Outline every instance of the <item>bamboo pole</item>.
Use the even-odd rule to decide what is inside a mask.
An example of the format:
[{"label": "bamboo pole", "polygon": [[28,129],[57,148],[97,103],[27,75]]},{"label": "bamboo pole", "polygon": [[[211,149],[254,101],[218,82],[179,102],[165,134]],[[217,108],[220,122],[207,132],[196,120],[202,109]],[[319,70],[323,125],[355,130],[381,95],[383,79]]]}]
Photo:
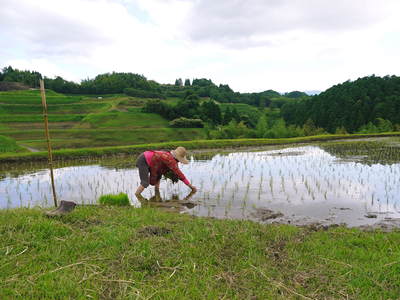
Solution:
[{"label": "bamboo pole", "polygon": [[44,83],[42,79],[40,79],[40,87],[43,110],[43,114],[45,127],[45,134],[47,143],[48,153],[48,162],[50,170],[51,181],[53,197],[54,201],[54,204],[57,208],[57,200],[54,181],[53,167],[53,163],[51,145],[49,130],[48,123],[48,118],[47,105],[44,86]]}]

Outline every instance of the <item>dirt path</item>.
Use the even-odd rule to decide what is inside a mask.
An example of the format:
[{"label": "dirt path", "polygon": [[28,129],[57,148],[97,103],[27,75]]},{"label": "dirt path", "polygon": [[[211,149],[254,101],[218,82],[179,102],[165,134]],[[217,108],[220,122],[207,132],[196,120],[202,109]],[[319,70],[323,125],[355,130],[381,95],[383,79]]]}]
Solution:
[{"label": "dirt path", "polygon": [[30,147],[25,145],[20,144],[18,145],[30,151],[31,152],[40,152],[40,150],[35,148]]}]

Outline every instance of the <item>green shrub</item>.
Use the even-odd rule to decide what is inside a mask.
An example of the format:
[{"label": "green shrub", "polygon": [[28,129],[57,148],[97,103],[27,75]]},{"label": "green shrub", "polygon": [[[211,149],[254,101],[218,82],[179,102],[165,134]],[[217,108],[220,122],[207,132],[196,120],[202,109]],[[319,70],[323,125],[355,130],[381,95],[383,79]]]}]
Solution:
[{"label": "green shrub", "polygon": [[213,139],[233,139],[244,138],[252,136],[253,133],[254,135],[254,131],[248,128],[243,122],[237,123],[237,122],[233,120],[231,121],[230,121],[228,125],[224,126],[218,126],[217,129],[210,132],[210,137]]},{"label": "green shrub", "polygon": [[107,195],[103,195],[99,198],[98,202],[103,205],[107,205],[124,206],[129,206],[130,204],[129,198],[128,198],[127,194],[123,193],[119,193],[118,195],[108,194]]},{"label": "green shrub", "polygon": [[371,133],[375,133],[390,132],[394,130],[392,123],[388,120],[386,120],[382,118],[379,118],[375,119],[374,123],[370,122],[360,127],[358,133],[364,133],[362,134]]},{"label": "green shrub", "polygon": [[202,120],[200,119],[190,119],[182,117],[178,118],[173,120],[169,123],[170,127],[179,128],[203,128],[204,126],[204,124]]}]

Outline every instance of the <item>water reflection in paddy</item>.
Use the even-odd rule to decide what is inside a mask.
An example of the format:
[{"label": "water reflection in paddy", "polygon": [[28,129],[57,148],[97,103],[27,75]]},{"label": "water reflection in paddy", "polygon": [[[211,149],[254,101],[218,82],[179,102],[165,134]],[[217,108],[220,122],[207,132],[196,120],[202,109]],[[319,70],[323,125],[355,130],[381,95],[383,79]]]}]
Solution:
[{"label": "water reflection in paddy", "polygon": [[[155,201],[154,189],[146,189],[143,195],[152,201],[148,204],[175,210],[184,211],[193,215],[226,218],[262,219],[259,213],[267,209],[276,212],[282,212],[286,220],[324,220],[336,223],[344,222],[351,226],[371,223],[386,217],[399,217],[398,196],[400,192],[398,181],[400,177],[400,164],[364,164],[347,160],[343,161],[316,146],[299,147],[265,151],[232,153],[225,155],[218,154],[209,159],[192,159],[189,165],[182,165],[181,169],[198,189],[197,193],[185,199],[190,190],[182,183],[173,185],[170,181],[163,180],[161,184],[161,200]],[[94,165],[62,167],[55,170],[56,189],[59,199],[71,200],[83,204],[96,203],[96,199],[102,194],[126,192],[136,207],[141,205],[134,196],[134,192],[139,183],[138,171],[132,167],[105,167],[98,164]],[[52,206],[52,198],[48,171],[40,170],[28,174],[12,177],[4,173],[0,183],[0,208],[43,206]],[[364,217],[368,213],[376,215],[376,220]]]}]

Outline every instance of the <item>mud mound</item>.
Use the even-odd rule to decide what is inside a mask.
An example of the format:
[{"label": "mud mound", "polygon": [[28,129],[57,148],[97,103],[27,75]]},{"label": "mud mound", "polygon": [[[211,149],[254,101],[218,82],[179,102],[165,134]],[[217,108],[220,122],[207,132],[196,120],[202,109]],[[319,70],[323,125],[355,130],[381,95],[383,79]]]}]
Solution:
[{"label": "mud mound", "polygon": [[166,235],[172,232],[170,229],[162,227],[152,226],[148,226],[143,228],[138,231],[139,234],[145,236],[161,236]]}]

